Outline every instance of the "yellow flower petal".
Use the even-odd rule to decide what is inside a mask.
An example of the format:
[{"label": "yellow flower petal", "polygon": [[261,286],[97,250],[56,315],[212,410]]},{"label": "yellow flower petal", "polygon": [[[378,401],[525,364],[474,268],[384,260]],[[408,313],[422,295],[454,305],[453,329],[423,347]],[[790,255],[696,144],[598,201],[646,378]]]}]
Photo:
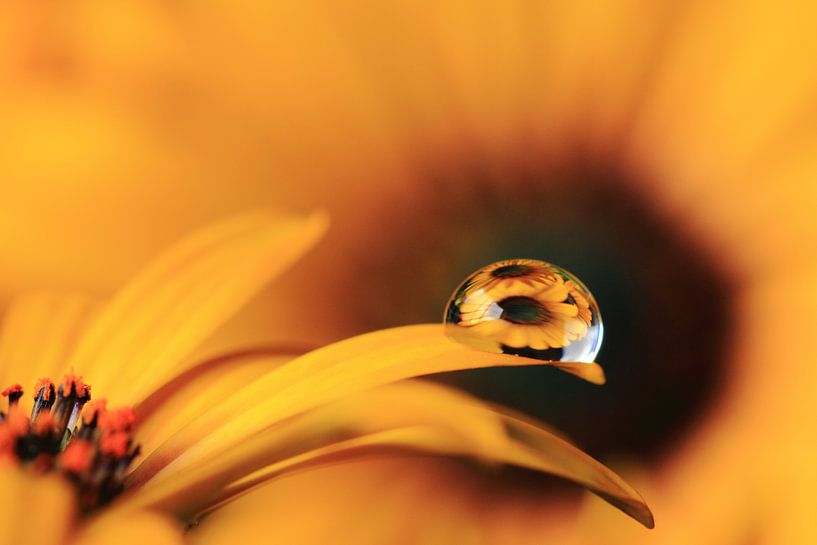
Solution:
[{"label": "yellow flower petal", "polygon": [[501,340],[503,344],[513,348],[521,348],[527,346],[529,343],[528,333],[526,327],[515,327],[509,328]]},{"label": "yellow flower petal", "polygon": [[[441,545],[484,545],[495,544],[476,528],[474,517],[483,506],[473,483],[473,474],[448,460],[428,457],[411,459],[399,458],[358,460],[291,475],[275,481],[274,485],[261,487],[210,514],[185,536],[195,545],[221,545],[227,543],[251,543],[262,535],[274,535],[278,542],[302,545]],[[433,467],[436,471],[425,473],[417,472],[417,465]]]},{"label": "yellow flower petal", "polygon": [[543,302],[554,303],[563,301],[568,297],[569,293],[568,289],[563,282],[558,282],[543,289],[535,294],[535,298]]},{"label": "yellow flower petal", "polygon": [[72,518],[74,514],[74,493],[65,481],[55,476],[36,476],[4,461],[0,461],[0,537],[0,544],[11,545],[26,543],[41,545],[57,545],[62,543],[69,532]]},{"label": "yellow flower petal", "polygon": [[315,407],[376,386],[417,376],[456,370],[495,366],[553,365],[579,376],[598,374],[597,364],[583,364],[572,366],[563,362],[551,362],[510,355],[482,352],[452,341],[444,335],[442,325],[426,324],[383,330],[351,338],[313,351],[271,371],[217,404],[142,460],[131,477],[131,484],[143,483],[171,463],[173,469],[170,473],[188,469],[214,457],[220,457],[243,440],[274,423]]},{"label": "yellow flower petal", "polygon": [[325,230],[327,222],[323,215],[317,214],[306,218],[276,217],[261,213],[247,214],[210,226],[176,245],[146,268],[107,305],[90,328],[69,363],[79,374],[84,374],[97,390],[120,403],[138,401],[158,385],[186,369],[181,360],[231,316],[268,281],[289,266],[316,242]]},{"label": "yellow flower petal", "polygon": [[[491,408],[468,396],[438,385],[414,381],[389,385],[329,404],[275,426],[270,426],[235,447],[229,455],[216,458],[143,491],[135,500],[137,505],[183,508],[183,513],[190,514],[224,501],[284,472],[368,453],[409,449],[440,455],[464,456],[495,463],[512,464],[557,475],[581,484],[646,525],[652,527],[652,516],[642,498],[617,475],[566,441],[544,428],[530,423],[512,414]],[[246,470],[259,470],[245,478]]]},{"label": "yellow flower petal", "polygon": [[[779,5],[759,0],[741,2],[739,11],[725,4],[704,2],[690,6],[690,12],[677,27],[673,46],[669,48],[647,98],[641,105],[635,132],[640,151],[651,150],[646,156],[649,161],[669,161],[662,165],[663,172],[673,173],[668,178],[680,181],[693,196],[696,207],[700,200],[715,198],[720,210],[724,209],[723,201],[735,187],[727,183],[712,185],[711,180],[737,171],[775,154],[795,139],[804,136],[812,141],[811,125],[802,121],[805,112],[810,110],[817,87],[817,74],[808,55],[817,45],[812,22],[817,16],[817,4],[799,1]],[[768,189],[768,177],[741,176],[736,186],[748,193]],[[714,188],[703,192],[704,183]],[[740,55],[735,54],[739,43]]]},{"label": "yellow flower petal", "polygon": [[115,508],[104,513],[84,526],[71,542],[71,545],[183,545],[182,530],[178,524],[165,515],[146,511],[135,511]]},{"label": "yellow flower petal", "polygon": [[229,396],[276,367],[294,358],[298,354],[293,347],[277,349],[269,348],[233,353],[211,359],[190,369],[156,391],[136,407],[140,422],[135,441],[140,445],[142,457],[148,455],[173,434],[203,414],[219,400]]},{"label": "yellow flower petal", "polygon": [[[46,375],[56,381],[66,370],[65,361],[75,346],[98,305],[91,298],[75,294],[39,292],[22,294],[13,300],[3,316],[0,334],[0,389],[14,383],[20,383],[29,394],[37,379]],[[27,394],[20,402],[29,403],[31,398]]]},{"label": "yellow flower petal", "polygon": [[570,317],[574,317],[578,315],[578,308],[576,305],[567,303],[549,303],[546,305],[548,310],[554,313],[564,316]]},{"label": "yellow flower petal", "polygon": [[606,377],[602,367],[595,363],[560,361],[548,362],[552,366],[579,377],[594,384],[601,385],[606,384]]}]

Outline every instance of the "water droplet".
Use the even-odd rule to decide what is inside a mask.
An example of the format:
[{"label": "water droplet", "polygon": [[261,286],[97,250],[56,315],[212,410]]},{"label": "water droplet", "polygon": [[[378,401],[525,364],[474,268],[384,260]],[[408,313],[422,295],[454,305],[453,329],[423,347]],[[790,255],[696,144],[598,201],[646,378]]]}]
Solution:
[{"label": "water droplet", "polygon": [[543,360],[585,362],[593,362],[601,346],[603,327],[599,309],[591,293],[576,277],[559,267],[543,261],[527,259],[513,259],[493,263],[473,273],[454,292],[447,305],[444,318],[446,334],[455,340],[482,350],[520,355]]}]

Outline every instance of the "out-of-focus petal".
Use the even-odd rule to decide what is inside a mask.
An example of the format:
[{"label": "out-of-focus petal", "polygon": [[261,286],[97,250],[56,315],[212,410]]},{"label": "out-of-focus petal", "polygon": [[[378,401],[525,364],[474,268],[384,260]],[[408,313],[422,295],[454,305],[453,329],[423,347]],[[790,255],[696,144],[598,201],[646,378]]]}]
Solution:
[{"label": "out-of-focus petal", "polygon": [[[716,197],[722,204],[734,186],[719,179],[725,175],[789,142],[805,131],[811,133],[814,123],[813,97],[817,91],[817,70],[811,58],[817,44],[812,22],[817,15],[817,5],[806,0],[780,3],[750,0],[736,6],[728,3],[690,2],[683,18],[677,21],[669,47],[653,75],[638,114],[634,134],[640,157],[649,163],[660,164],[660,172],[683,181],[699,196]],[[768,179],[750,176],[740,180],[740,188],[746,192],[765,189]],[[660,190],[671,189],[671,183],[655,185]]]},{"label": "out-of-focus petal", "polygon": [[74,510],[74,494],[65,481],[55,476],[36,476],[21,470],[17,467],[0,460],[0,535],[0,545],[17,545],[23,543],[30,543],[40,545],[57,545],[63,543],[69,532]]},{"label": "out-of-focus petal", "polygon": [[269,280],[281,272],[315,244],[326,228],[326,218],[320,214],[304,217],[277,217],[262,213],[249,213],[205,228],[174,246],[146,268],[104,308],[91,326],[67,365],[83,375],[100,391],[117,402],[137,402],[157,385],[184,370],[183,359],[219,326],[226,321]]},{"label": "out-of-focus petal", "polygon": [[[479,533],[474,505],[477,491],[466,481],[452,478],[452,462],[437,458],[369,460],[346,463],[286,476],[267,486],[262,487],[210,514],[187,535],[193,545],[220,545],[225,543],[247,541],[260,535],[275,535],[281,542],[302,545],[323,545],[330,543],[341,545],[487,545],[488,541]],[[432,466],[425,474],[415,470],[416,465]]]},{"label": "out-of-focus petal", "polygon": [[[74,348],[86,326],[98,307],[97,302],[88,297],[77,294],[67,293],[34,292],[20,295],[13,300],[2,317],[0,333],[0,389],[14,383],[20,383],[29,394],[38,378],[47,376],[57,381],[66,370],[65,360]],[[31,396],[26,394],[21,402],[28,403]]]},{"label": "out-of-focus petal", "polygon": [[137,505],[158,506],[190,514],[224,501],[282,473],[320,463],[340,460],[366,453],[408,449],[440,455],[462,456],[493,463],[511,464],[564,477],[584,486],[648,526],[652,526],[652,516],[642,498],[617,475],[563,439],[512,414],[491,408],[470,397],[436,385],[417,382],[403,382],[368,391],[324,406],[273,426],[266,427],[219,457],[202,462],[187,471],[148,484],[134,499]]},{"label": "out-of-focus petal", "polygon": [[273,370],[219,403],[161,445],[136,468],[131,480],[132,484],[143,483],[172,463],[173,467],[165,476],[196,466],[209,459],[220,457],[243,440],[274,423],[310,409],[379,385],[417,376],[456,370],[500,366],[549,365],[553,363],[517,356],[482,352],[452,341],[444,335],[442,326],[438,324],[424,324],[377,331],[341,341],[311,352]]},{"label": "out-of-focus petal", "polygon": [[121,509],[113,509],[92,520],[83,526],[70,543],[74,545],[109,545],[113,544],[122,545],[180,545],[184,543],[180,526],[165,515],[147,511],[133,511]]}]

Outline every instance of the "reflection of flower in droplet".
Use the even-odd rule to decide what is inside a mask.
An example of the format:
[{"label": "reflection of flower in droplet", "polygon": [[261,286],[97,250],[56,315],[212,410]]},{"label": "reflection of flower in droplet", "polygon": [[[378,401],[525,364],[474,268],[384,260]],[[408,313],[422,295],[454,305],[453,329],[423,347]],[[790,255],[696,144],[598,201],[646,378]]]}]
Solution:
[{"label": "reflection of flower in droplet", "polygon": [[589,325],[592,320],[592,313],[589,301],[586,296],[582,293],[582,289],[572,280],[568,280],[564,283],[568,290],[569,298],[577,306],[578,316],[585,324]]},{"label": "reflection of flower in droplet", "polygon": [[[553,277],[552,282],[536,291],[526,290],[520,295],[515,294],[512,287],[502,291],[506,295],[497,299],[491,296],[501,290],[484,291],[478,282],[473,283],[462,296],[459,325],[482,337],[494,339],[501,344],[513,348],[529,347],[538,350],[563,347],[583,337],[587,331],[587,324],[579,317],[579,306],[566,302],[569,295],[568,288],[560,277]],[[510,281],[516,285],[520,282]]]},{"label": "reflection of flower in droplet", "polygon": [[538,292],[561,279],[554,271],[540,262],[527,259],[512,259],[494,263],[483,268],[471,278],[470,283],[474,286],[486,291],[495,299],[499,299],[509,296],[527,295]]},{"label": "reflection of flower in droplet", "polygon": [[[543,261],[528,259],[510,259],[487,265],[469,277],[452,296],[446,311],[446,321],[468,330],[468,334],[494,342],[497,348],[528,348],[536,350],[565,347],[585,337],[592,320],[592,312],[589,299],[582,291],[587,291],[571,279],[565,279],[567,273],[561,269]],[[450,332],[453,337],[463,337],[455,330]]]}]

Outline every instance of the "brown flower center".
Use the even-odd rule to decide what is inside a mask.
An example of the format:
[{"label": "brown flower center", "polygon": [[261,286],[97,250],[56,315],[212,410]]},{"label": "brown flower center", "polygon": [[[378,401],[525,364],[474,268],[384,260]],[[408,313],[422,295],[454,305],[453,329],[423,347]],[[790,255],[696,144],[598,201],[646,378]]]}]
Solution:
[{"label": "brown flower center", "polygon": [[532,268],[526,265],[520,264],[509,264],[497,268],[491,271],[491,276],[498,278],[511,278],[524,276],[532,272]]},{"label": "brown flower center", "polygon": [[[465,273],[494,262],[525,255],[555,263],[578,275],[590,288],[605,320],[604,343],[598,360],[607,370],[609,383],[601,389],[544,368],[508,368],[465,371],[434,378],[468,389],[471,393],[531,414],[558,428],[595,456],[625,456],[649,463],[674,450],[706,416],[732,376],[728,358],[733,340],[735,282],[718,255],[710,252],[708,242],[700,238],[701,231],[687,228],[684,216],[668,215],[641,174],[581,153],[575,161],[553,164],[539,160],[535,153],[522,152],[486,162],[479,153],[446,156],[435,162],[432,152],[420,166],[426,175],[409,194],[400,190],[386,196],[356,234],[368,242],[345,252],[337,275],[346,282],[343,291],[321,286],[310,296],[325,308],[343,309],[341,336],[414,322],[436,321],[442,306]],[[398,227],[373,234],[367,226],[380,221]],[[590,319],[575,296],[580,318]],[[367,297],[347,297],[358,290]],[[552,359],[560,359],[562,351],[554,351]],[[388,281],[370,282],[373,275]]]},{"label": "brown flower center", "polygon": [[509,322],[522,325],[540,325],[550,322],[551,316],[547,308],[534,298],[523,296],[511,296],[500,301],[496,304],[503,310],[500,318]]}]

